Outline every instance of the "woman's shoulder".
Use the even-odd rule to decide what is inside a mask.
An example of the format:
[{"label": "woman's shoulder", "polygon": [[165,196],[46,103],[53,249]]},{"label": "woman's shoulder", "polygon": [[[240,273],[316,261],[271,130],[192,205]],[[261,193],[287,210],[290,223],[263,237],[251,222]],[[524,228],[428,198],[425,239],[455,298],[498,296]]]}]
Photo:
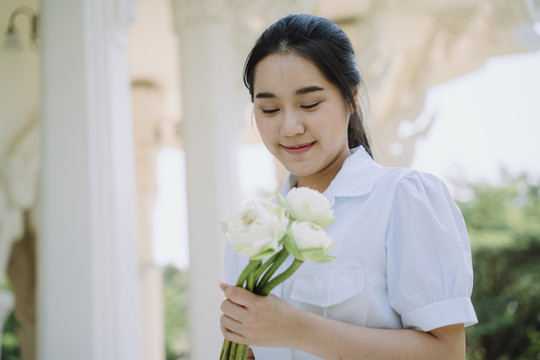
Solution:
[{"label": "woman's shoulder", "polygon": [[433,174],[416,170],[403,168],[398,170],[397,175],[394,175],[396,184],[395,196],[399,196],[420,199],[427,201],[434,201],[438,199],[446,201],[451,200],[451,195],[449,189],[442,179]]},{"label": "woman's shoulder", "polygon": [[402,167],[395,167],[378,165],[369,167],[369,172],[373,182],[377,185],[382,186],[389,190],[390,187],[394,187],[396,191],[413,194],[422,193],[428,190],[435,191],[441,191],[446,192],[448,189],[445,183],[437,176],[433,174],[419,170]]},{"label": "woman's shoulder", "polygon": [[418,170],[402,167],[383,166],[366,153],[364,149],[361,147],[354,150],[353,156],[350,157],[344,165],[343,171],[338,174],[338,178],[342,175],[342,179],[337,179],[340,186],[349,187],[363,187],[380,188],[390,192],[394,189],[411,193],[422,192],[427,188],[434,189],[442,189],[446,190],[446,186],[440,178],[432,174]]},{"label": "woman's shoulder", "polygon": [[391,209],[398,207],[414,209],[412,208],[434,211],[438,211],[442,208],[455,208],[456,205],[447,185],[437,176],[430,173],[412,169],[396,167],[381,167],[377,172],[376,176],[373,180],[373,188],[371,192],[372,196],[388,204]]}]

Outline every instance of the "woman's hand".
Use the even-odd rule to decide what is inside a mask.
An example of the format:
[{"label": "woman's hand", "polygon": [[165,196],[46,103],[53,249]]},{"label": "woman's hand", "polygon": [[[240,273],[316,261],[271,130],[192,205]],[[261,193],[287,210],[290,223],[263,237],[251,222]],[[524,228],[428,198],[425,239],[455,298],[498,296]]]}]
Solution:
[{"label": "woman's hand", "polygon": [[223,314],[221,318],[221,330],[226,339],[237,343],[268,347],[289,347],[291,338],[294,333],[294,328],[298,311],[283,300],[273,295],[263,296],[256,295],[242,288],[221,284],[219,285],[224,292],[226,299],[222,302],[221,307]]},{"label": "woman's hand", "polygon": [[358,359],[362,358],[415,360],[432,359],[465,359],[465,333],[463,324],[449,325],[427,332],[409,329],[390,329],[368,328],[330,319],[295,309],[283,300],[271,294],[267,296],[256,295],[242,288],[221,284],[221,288],[224,292],[227,299],[222,302],[221,328],[225,338],[236,343],[267,347],[294,348],[327,359]]}]

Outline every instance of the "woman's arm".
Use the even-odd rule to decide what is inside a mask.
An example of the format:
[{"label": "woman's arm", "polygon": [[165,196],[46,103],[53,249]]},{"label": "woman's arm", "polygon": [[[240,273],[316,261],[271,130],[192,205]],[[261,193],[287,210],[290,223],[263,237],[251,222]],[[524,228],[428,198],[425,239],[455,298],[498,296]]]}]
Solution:
[{"label": "woman's arm", "polygon": [[393,330],[389,329],[374,329],[357,326],[325,318],[309,313],[304,312],[298,316],[297,335],[293,339],[291,347],[320,356],[325,359],[423,359],[465,359],[465,343],[464,328],[462,324],[442,327],[429,332],[425,332],[408,329]]},{"label": "woman's arm", "polygon": [[223,315],[221,321],[222,332],[226,338],[232,341],[258,346],[292,348],[313,354],[325,359],[439,359],[465,359],[465,343],[464,328],[462,324],[447,326],[425,332],[407,329],[394,330],[390,329],[375,329],[358,326],[326,318],[310,313],[297,310],[281,299],[272,295],[266,297],[255,295],[242,288],[221,285],[227,299],[222,304]]}]

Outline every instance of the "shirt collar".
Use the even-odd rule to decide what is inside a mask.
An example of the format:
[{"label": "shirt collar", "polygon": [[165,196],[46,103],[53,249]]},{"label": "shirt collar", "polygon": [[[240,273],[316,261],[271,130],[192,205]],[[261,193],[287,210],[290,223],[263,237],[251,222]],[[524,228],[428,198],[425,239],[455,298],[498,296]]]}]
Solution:
[{"label": "shirt collar", "polygon": [[[374,161],[362,146],[351,149],[351,155],[345,161],[341,169],[323,194],[333,206],[336,197],[349,197],[358,196],[369,193],[372,189],[376,179],[382,167]],[[296,186],[297,182],[297,177],[289,173],[278,192],[285,197],[290,189]]]}]

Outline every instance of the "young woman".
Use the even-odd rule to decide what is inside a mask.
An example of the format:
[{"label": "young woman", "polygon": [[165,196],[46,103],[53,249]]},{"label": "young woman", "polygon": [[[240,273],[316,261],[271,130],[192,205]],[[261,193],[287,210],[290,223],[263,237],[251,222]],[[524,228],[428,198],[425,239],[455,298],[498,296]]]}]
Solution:
[{"label": "young woman", "polygon": [[[255,120],[265,146],[290,172],[280,191],[283,196],[293,187],[308,187],[322,192],[330,202],[337,220],[326,229],[336,243],[332,251],[337,260],[323,264],[307,262],[288,280],[266,297],[257,296],[241,288],[221,284],[226,299],[222,304],[221,328],[226,339],[251,345],[250,357],[258,360],[357,359],[465,359],[464,327],[477,322],[470,298],[472,287],[472,269],[470,248],[464,222],[445,185],[434,176],[406,169],[382,167],[373,161],[358,102],[362,83],[350,41],[338,26],[326,19],[310,15],[291,15],[277,21],[261,35],[245,63],[244,80],[253,101]],[[228,250],[226,261],[228,282],[233,284],[247,261]]]}]

